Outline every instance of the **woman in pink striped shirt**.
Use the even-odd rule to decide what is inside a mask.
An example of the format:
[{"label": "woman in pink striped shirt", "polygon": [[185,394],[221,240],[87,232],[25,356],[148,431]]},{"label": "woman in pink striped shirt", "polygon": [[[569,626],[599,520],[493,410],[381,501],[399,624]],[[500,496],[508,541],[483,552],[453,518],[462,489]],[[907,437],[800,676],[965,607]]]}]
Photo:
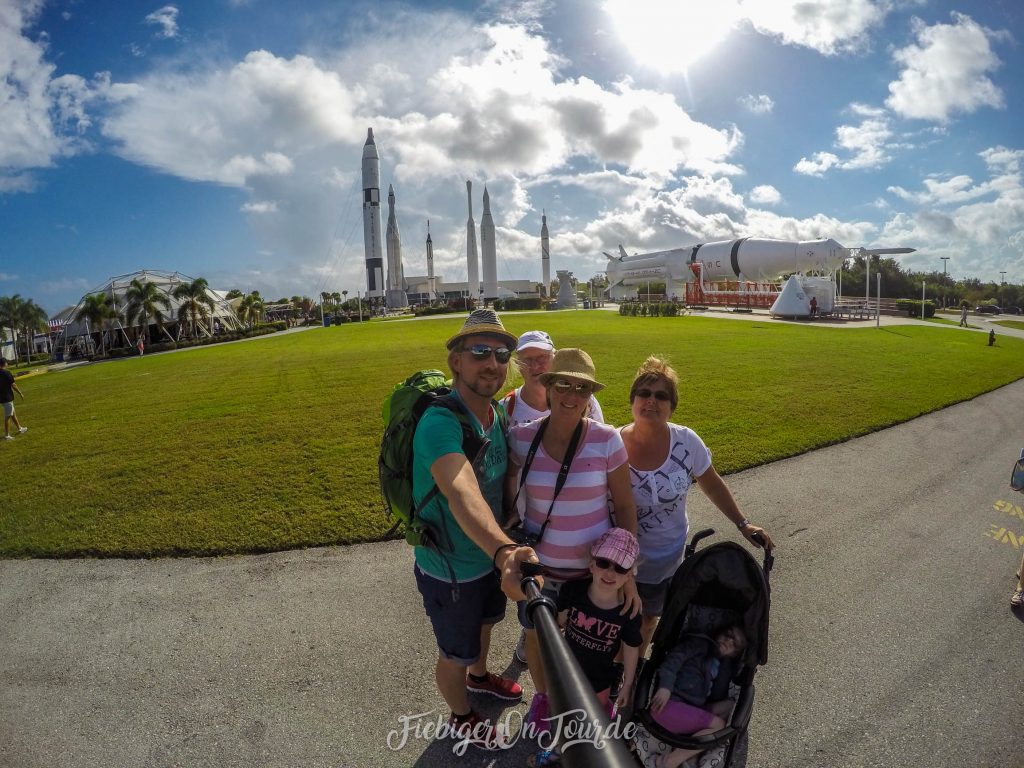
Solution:
[{"label": "woman in pink striped shirt", "polygon": [[[550,414],[547,418],[512,426],[509,435],[509,467],[505,497],[516,507],[509,510],[510,516],[517,513],[527,534],[537,541],[533,546],[546,571],[544,593],[554,599],[563,582],[590,577],[590,546],[614,524],[636,535],[636,508],[629,480],[628,459],[623,441],[615,428],[587,418],[590,397],[605,386],[595,379],[595,367],[589,355],[580,349],[567,348],[557,351],[550,370],[540,378],[546,389]],[[525,614],[525,603],[520,604],[520,621],[526,629],[526,655],[536,692],[527,720],[538,729],[544,729],[549,710],[536,632]],[[626,610],[635,615],[640,603],[632,574],[624,587]]]}]

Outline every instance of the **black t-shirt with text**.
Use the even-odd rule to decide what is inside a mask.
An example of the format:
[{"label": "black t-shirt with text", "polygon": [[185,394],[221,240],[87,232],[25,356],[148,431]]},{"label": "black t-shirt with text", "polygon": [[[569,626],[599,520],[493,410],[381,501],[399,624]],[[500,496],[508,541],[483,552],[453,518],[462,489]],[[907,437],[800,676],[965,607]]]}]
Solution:
[{"label": "black t-shirt with text", "polygon": [[609,688],[614,681],[615,674],[613,662],[622,643],[637,648],[641,643],[641,615],[631,618],[620,613],[622,605],[607,610],[594,605],[587,593],[591,582],[590,578],[564,584],[560,590],[557,603],[559,612],[568,610],[564,636],[596,693]]}]

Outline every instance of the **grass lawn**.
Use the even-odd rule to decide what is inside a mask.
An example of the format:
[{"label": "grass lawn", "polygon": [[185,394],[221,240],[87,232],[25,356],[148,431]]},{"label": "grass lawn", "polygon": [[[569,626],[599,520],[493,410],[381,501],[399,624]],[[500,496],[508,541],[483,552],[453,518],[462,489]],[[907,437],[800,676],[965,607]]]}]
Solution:
[{"label": "grass lawn", "polygon": [[994,324],[1020,330],[1024,330],[1024,321],[1014,320],[1000,320],[992,322]]},{"label": "grass lawn", "polygon": [[[4,483],[0,519],[0,554],[11,556],[139,556],[249,552],[377,539],[391,526],[383,515],[376,474],[381,402],[394,384],[419,368],[445,368],[444,341],[462,325],[461,315],[421,321],[351,324],[244,342],[97,364],[25,378],[20,384],[28,399],[16,403],[28,434],[0,444]],[[594,356],[599,378],[609,385],[600,398],[607,418],[616,425],[629,421],[628,389],[637,366],[649,352],[668,355],[681,375],[681,400],[675,419],[694,428],[713,450],[717,469],[729,472],[792,455],[901,422],[1024,377],[1024,340],[1004,337],[992,348],[983,336],[924,326],[842,329],[698,317],[629,318],[605,311],[505,315],[506,325],[515,333],[542,326],[563,346],[581,346]]]}]

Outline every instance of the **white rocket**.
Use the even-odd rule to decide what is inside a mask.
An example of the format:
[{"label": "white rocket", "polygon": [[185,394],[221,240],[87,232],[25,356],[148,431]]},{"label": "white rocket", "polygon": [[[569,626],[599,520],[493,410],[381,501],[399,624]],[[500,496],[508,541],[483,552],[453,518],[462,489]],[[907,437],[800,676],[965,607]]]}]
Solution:
[{"label": "white rocket", "polygon": [[608,255],[609,296],[616,300],[632,295],[635,291],[629,289],[655,281],[665,281],[667,295],[671,298],[684,298],[685,284],[696,280],[698,273],[704,282],[725,281],[772,282],[784,274],[815,273],[830,277],[852,255],[851,250],[872,254],[913,252],[914,248],[849,249],[830,238],[810,241],[789,241],[746,237],[630,256],[619,245],[620,257]]},{"label": "white rocket", "polygon": [[381,232],[380,189],[380,162],[371,127],[364,145],[362,160],[364,248],[368,297],[377,298],[384,296],[384,283]]},{"label": "white rocket", "polygon": [[428,299],[433,302],[436,298],[436,291],[434,273],[434,265],[432,241],[429,228],[429,219],[427,225],[426,250],[428,286]]},{"label": "white rocket", "polygon": [[389,185],[388,203],[389,207],[389,214],[386,232],[386,242],[388,267],[386,303],[389,308],[399,308],[408,306],[408,298],[406,293],[401,253],[401,245],[400,236],[395,209],[395,197],[393,185]]},{"label": "white rocket", "polygon": [[490,210],[489,194],[485,184],[483,196],[483,212],[480,229],[482,258],[483,288],[483,299],[490,301],[498,298],[498,290],[496,262],[495,226]]},{"label": "white rocket", "polygon": [[546,296],[550,294],[550,262],[549,235],[546,220],[546,212],[542,211],[541,245],[543,289],[543,295]]},{"label": "white rocket", "polygon": [[480,285],[475,224],[472,212],[471,181],[467,180],[468,215],[467,228],[467,282],[469,298],[476,300],[479,296]]}]

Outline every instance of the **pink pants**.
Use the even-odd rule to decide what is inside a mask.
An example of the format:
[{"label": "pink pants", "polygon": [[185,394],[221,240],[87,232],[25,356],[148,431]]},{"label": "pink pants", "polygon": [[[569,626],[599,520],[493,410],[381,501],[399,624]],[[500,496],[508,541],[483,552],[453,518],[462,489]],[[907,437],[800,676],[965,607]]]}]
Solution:
[{"label": "pink pants", "polygon": [[709,727],[715,715],[709,711],[678,700],[669,700],[661,711],[657,713],[652,713],[654,720],[668,731],[678,734],[692,734]]}]

